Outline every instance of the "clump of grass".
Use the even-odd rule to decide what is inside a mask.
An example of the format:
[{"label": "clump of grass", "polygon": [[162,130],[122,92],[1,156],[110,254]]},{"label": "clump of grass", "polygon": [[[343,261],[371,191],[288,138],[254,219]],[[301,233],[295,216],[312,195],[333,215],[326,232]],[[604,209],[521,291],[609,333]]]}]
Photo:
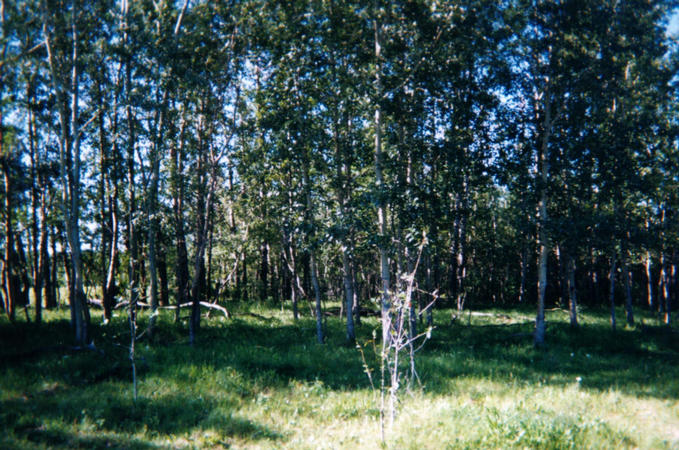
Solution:
[{"label": "clump of grass", "polygon": [[[72,340],[66,312],[47,312],[45,325],[0,322],[0,429],[0,448],[50,448],[263,447],[313,448],[321,446],[379,448],[379,400],[365,375],[361,355],[355,348],[344,345],[343,324],[336,318],[327,319],[328,344],[316,345],[313,318],[305,317],[294,324],[287,312],[259,306],[251,316],[243,306],[229,322],[213,316],[204,323],[197,346],[189,347],[186,330],[174,325],[171,314],[161,315],[155,342],[141,341],[138,350],[140,372],[139,400],[132,400],[131,375],[126,347],[129,333],[125,317],[120,316],[104,327],[95,316],[93,334],[99,352],[73,352],[66,349]],[[679,446],[679,386],[678,367],[679,351],[675,333],[630,327],[610,333],[605,312],[583,311],[580,330],[571,330],[557,311],[548,316],[548,348],[535,350],[529,335],[532,329],[529,313],[488,310],[452,325],[440,325],[419,355],[418,370],[424,386],[403,397],[399,413],[386,445],[393,448],[669,448]],[[368,318],[359,330],[358,341],[367,342],[379,323]],[[448,312],[440,311],[434,319],[440,324],[447,323]],[[140,315],[140,329],[148,318]]]}]

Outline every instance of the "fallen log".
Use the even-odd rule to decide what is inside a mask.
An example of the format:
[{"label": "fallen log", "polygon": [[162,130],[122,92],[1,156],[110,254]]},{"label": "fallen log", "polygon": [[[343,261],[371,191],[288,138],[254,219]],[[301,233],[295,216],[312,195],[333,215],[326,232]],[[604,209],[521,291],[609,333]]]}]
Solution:
[{"label": "fallen log", "polygon": [[[222,312],[227,319],[231,318],[230,314],[226,308],[219,305],[213,303],[203,302],[199,302],[200,306],[202,306],[209,309],[213,309]],[[192,302],[188,302],[179,305],[159,306],[159,309],[168,309],[175,310],[179,307],[180,309],[190,307],[194,304]]]}]

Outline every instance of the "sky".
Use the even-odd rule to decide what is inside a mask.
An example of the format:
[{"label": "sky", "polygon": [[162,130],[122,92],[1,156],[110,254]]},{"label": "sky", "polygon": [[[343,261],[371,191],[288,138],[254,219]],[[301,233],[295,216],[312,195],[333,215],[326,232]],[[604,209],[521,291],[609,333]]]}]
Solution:
[{"label": "sky", "polygon": [[667,34],[672,37],[676,37],[675,38],[679,37],[679,10],[675,10],[670,20],[667,30]]}]

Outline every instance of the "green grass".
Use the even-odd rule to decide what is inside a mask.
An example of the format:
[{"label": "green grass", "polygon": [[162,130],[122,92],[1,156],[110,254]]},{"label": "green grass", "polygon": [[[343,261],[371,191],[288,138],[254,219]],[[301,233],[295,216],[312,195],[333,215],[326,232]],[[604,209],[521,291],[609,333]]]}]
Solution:
[{"label": "green grass", "polygon": [[[46,324],[0,321],[0,448],[380,448],[378,393],[371,390],[358,349],[344,345],[343,323],[336,318],[327,319],[328,343],[317,346],[313,318],[305,317],[294,325],[289,313],[257,306],[252,316],[242,306],[229,321],[215,315],[204,320],[197,347],[189,347],[186,328],[173,325],[171,313],[162,314],[156,342],[138,342],[139,399],[133,402],[130,365],[127,358],[128,326],[122,311],[108,326],[100,325],[100,316],[93,310],[93,336],[99,352],[71,352],[54,345],[72,343],[67,311],[46,312]],[[387,448],[679,448],[679,335],[656,325],[650,316],[643,320],[654,327],[624,328],[612,334],[605,312],[583,311],[580,330],[570,330],[564,311],[548,312],[548,346],[544,349],[535,349],[530,338],[533,310],[513,312],[488,310],[448,325],[450,312],[438,311],[435,319],[439,325],[418,357],[418,370],[424,386],[402,394],[399,417],[387,434]],[[361,325],[359,342],[367,343],[378,324],[373,318]],[[369,365],[376,367],[375,355],[366,351]]]}]

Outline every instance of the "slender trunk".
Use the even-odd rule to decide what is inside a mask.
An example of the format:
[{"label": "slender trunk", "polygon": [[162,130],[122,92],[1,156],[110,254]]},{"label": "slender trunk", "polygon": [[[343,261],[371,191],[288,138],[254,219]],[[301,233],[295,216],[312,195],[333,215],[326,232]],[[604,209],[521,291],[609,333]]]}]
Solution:
[{"label": "slender trunk", "polygon": [[[210,209],[204,187],[207,176],[207,165],[205,155],[208,144],[206,140],[207,130],[205,124],[206,118],[204,114],[200,116],[198,128],[198,148],[201,150],[199,155],[196,174],[197,178],[198,188],[197,197],[195,233],[195,243],[196,249],[193,260],[193,278],[191,284],[190,297],[192,304],[191,315],[189,325],[190,327],[189,332],[191,345],[195,344],[197,334],[200,328],[200,305],[204,274],[204,256],[207,245],[208,223],[207,213],[209,214]],[[205,98],[201,107],[204,109],[206,104]]]},{"label": "slender trunk", "polygon": [[104,321],[107,322],[111,320],[113,307],[115,306],[116,284],[116,275],[118,264],[118,251],[117,247],[119,231],[118,208],[117,204],[118,190],[117,186],[114,186],[114,193],[109,206],[111,221],[112,232],[110,237],[111,241],[110,250],[106,273],[103,296],[104,317]]},{"label": "slender trunk", "polygon": [[521,268],[521,280],[519,283],[519,297],[518,302],[523,303],[526,298],[526,274],[528,271],[528,247],[525,243],[521,251],[521,262],[520,260]]},{"label": "slender trunk", "polygon": [[359,287],[357,279],[357,265],[356,261],[352,259],[351,264],[351,277],[353,296],[352,307],[352,311],[354,318],[354,325],[359,326],[361,322],[361,315],[359,297]]},{"label": "slender trunk", "polygon": [[322,319],[321,294],[318,276],[318,269],[314,251],[310,249],[311,278],[314,292],[315,302],[316,330],[317,342],[321,344],[324,342],[324,337]]},{"label": "slender trunk", "polygon": [[577,312],[577,292],[575,278],[576,266],[575,259],[572,254],[568,253],[566,256],[566,263],[568,299],[569,308],[570,326],[574,328],[578,327]]},{"label": "slender trunk", "polygon": [[[318,269],[314,247],[315,243],[313,234],[309,234],[307,238],[311,280],[312,286],[314,291],[317,341],[322,344],[324,340],[322,317],[321,297],[320,286],[318,278]],[[306,198],[305,221],[314,234],[314,211],[311,193],[310,166],[311,162],[309,153],[308,152],[304,160],[303,176],[304,190]]]},{"label": "slender trunk", "polygon": [[208,234],[208,214],[212,209],[213,199],[216,188],[216,177],[214,163],[211,172],[207,195],[203,206],[199,208],[199,212],[202,216],[199,220],[199,227],[197,228],[196,245],[196,252],[194,258],[194,276],[191,286],[191,297],[192,307],[190,323],[190,344],[194,346],[200,325],[200,303],[203,292],[205,275],[205,254],[207,246]]},{"label": "slender trunk", "polygon": [[671,320],[670,307],[670,289],[668,264],[667,259],[663,253],[661,256],[661,273],[659,282],[661,283],[662,308],[664,320],[665,325],[669,325]]},{"label": "slender trunk", "polygon": [[158,311],[158,279],[157,256],[157,243],[156,239],[158,233],[157,204],[160,164],[160,142],[163,138],[162,128],[163,126],[162,120],[163,112],[160,112],[161,118],[156,125],[160,128],[158,132],[159,136],[156,141],[151,157],[151,166],[152,170],[150,187],[147,196],[147,207],[146,212],[148,221],[147,226],[148,253],[150,282],[150,292],[151,314],[148,327],[149,336],[152,340],[154,334]]},{"label": "slender trunk", "polygon": [[[191,295],[192,309],[190,323],[190,344],[194,346],[200,325],[200,308],[201,288],[204,288],[205,278],[205,254],[209,237],[210,217],[213,213],[214,198],[216,193],[218,178],[218,171],[221,155],[214,156],[211,140],[212,130],[209,124],[207,129],[199,125],[199,148],[204,149],[199,160],[198,175],[205,189],[201,188],[198,194],[199,198],[196,234],[196,252],[194,256],[194,277],[191,287]],[[208,120],[201,120],[203,125]],[[205,156],[209,154],[209,162]],[[201,119],[206,119],[204,114]]]},{"label": "slender trunk", "polygon": [[[5,246],[3,270],[3,283],[7,307],[6,311],[11,321],[15,321],[15,305],[16,297],[14,280],[13,253],[14,241],[13,243],[14,234],[12,216],[12,185],[8,158],[10,157],[5,154],[3,149],[2,158],[2,165],[4,184],[5,200],[4,204],[5,210],[5,221],[4,226],[5,230]],[[0,131],[0,143],[3,137]],[[0,120],[0,130],[2,129],[2,123]]]},{"label": "slender trunk", "polygon": [[[127,158],[127,176],[128,192],[127,205],[128,209],[127,214],[127,247],[129,260],[128,267],[129,293],[129,318],[132,335],[136,335],[136,322],[137,304],[139,296],[139,282],[138,253],[136,215],[135,170],[134,166],[135,144],[135,127],[131,107],[128,102],[126,109],[128,127]],[[126,68],[127,72],[127,89],[129,98],[131,87],[131,69],[129,61]]]},{"label": "slender trunk", "polygon": [[43,34],[53,90],[56,96],[60,128],[59,145],[59,162],[62,187],[62,206],[65,213],[64,218],[72,269],[72,291],[68,293],[72,303],[72,317],[74,321],[76,343],[82,346],[89,341],[89,315],[83,287],[84,279],[80,242],[80,191],[81,187],[80,176],[81,163],[80,146],[82,130],[79,128],[80,118],[79,108],[80,104],[79,93],[79,38],[76,20],[78,13],[78,4],[74,0],[72,6],[70,29],[71,46],[69,55],[64,51],[63,59],[69,62],[70,76],[56,66],[48,23],[55,13],[48,10],[46,1],[43,5]]},{"label": "slender trunk", "polygon": [[[9,284],[10,276],[10,272],[8,267],[11,245],[10,241],[12,232],[11,227],[11,182],[9,176],[8,158],[9,154],[4,147],[4,126],[2,110],[0,107],[0,161],[3,173],[5,200],[4,204],[5,212],[5,217],[4,230],[5,234],[8,238],[5,243],[4,259],[2,261],[2,288],[4,292],[5,302],[5,311],[8,315],[10,320],[14,321],[14,316],[11,310],[11,288]],[[4,16],[2,19],[4,24]]]},{"label": "slender trunk", "polygon": [[157,238],[158,246],[158,258],[157,260],[158,274],[160,285],[160,295],[159,302],[161,306],[169,306],[169,284],[167,268],[167,257],[165,245],[160,230]]},{"label": "slender trunk", "polygon": [[610,314],[610,321],[612,330],[615,331],[616,329],[616,322],[615,299],[615,275],[617,268],[617,261],[615,251],[614,251],[611,257],[611,262],[609,276],[609,292]]},{"label": "slender trunk", "polygon": [[342,249],[343,279],[345,299],[347,323],[346,332],[347,341],[351,343],[355,341],[355,333],[353,309],[354,297],[354,289],[352,277],[352,272],[350,258],[347,247],[343,245]]},{"label": "slender trunk", "polygon": [[74,278],[72,264],[69,254],[65,249],[67,248],[67,243],[62,229],[60,231],[60,244],[62,249],[62,259],[64,268],[65,282],[67,292],[69,309],[71,317],[71,325],[75,332],[75,305],[74,298],[75,294],[74,283]]},{"label": "slender trunk", "polygon": [[[29,276],[30,266],[27,260],[24,243],[23,243],[21,235],[17,233],[15,240],[17,264],[20,269],[17,278],[17,284],[21,286],[18,290],[18,300],[17,305],[23,306],[26,312],[29,304],[29,295],[31,284]],[[27,320],[29,320],[28,314],[26,313]]]},{"label": "slender trunk", "polygon": [[[48,308],[52,307],[50,295],[52,288],[51,283],[49,266],[50,264],[48,250],[48,235],[46,211],[46,188],[43,188],[43,192],[40,198],[40,227],[39,250],[39,261],[40,259],[39,269],[42,279],[42,285],[44,289],[45,306]],[[44,186],[45,183],[40,183]]]},{"label": "slender trunk", "polygon": [[209,303],[215,294],[216,290],[213,286],[212,264],[213,248],[214,225],[214,221],[212,218],[212,214],[210,214],[208,219],[209,221],[209,226],[207,248],[206,252],[207,254],[207,259],[205,283],[205,298]]},{"label": "slender trunk", "polygon": [[654,309],[653,283],[652,270],[652,260],[650,251],[647,251],[644,263],[645,272],[647,279],[646,287],[647,289],[647,303],[650,310]]},{"label": "slender trunk", "polygon": [[[542,187],[538,206],[540,218],[539,243],[540,248],[538,265],[538,302],[534,343],[539,346],[544,344],[546,324],[545,323],[545,298],[547,283],[547,266],[549,253],[548,242],[548,234],[546,229],[547,211],[546,204],[547,200],[546,187]],[[546,176],[543,176],[543,182],[547,183]]]},{"label": "slender trunk", "polygon": [[52,255],[50,268],[51,290],[49,291],[47,304],[48,308],[59,308],[59,296],[58,261],[56,243],[57,245],[57,234],[54,224],[50,228],[50,245]]},{"label": "slender trunk", "polygon": [[[116,243],[113,239],[113,226],[111,216],[113,211],[107,210],[107,202],[110,206],[107,178],[109,161],[107,149],[106,134],[104,120],[104,114],[100,113],[98,119],[99,147],[99,155],[100,159],[99,164],[100,173],[99,184],[99,217],[101,233],[101,260],[102,286],[102,303],[104,311],[104,323],[108,323],[112,317],[111,293],[108,289],[109,281],[109,267],[111,262],[111,258],[109,252],[110,247],[110,254],[116,251],[115,247]],[[96,87],[97,91],[99,108],[103,110],[104,100],[101,85],[97,82]]]},{"label": "slender trunk", "polygon": [[[69,210],[67,222],[67,235],[72,256],[71,255],[74,278],[74,296],[76,319],[76,340],[82,347],[89,342],[89,315],[84,290],[84,274],[81,250],[80,229],[80,194],[81,184],[80,180],[81,172],[80,168],[81,162],[80,148],[81,132],[78,128],[79,118],[79,89],[78,54],[78,44],[79,40],[74,16],[72,23],[73,54],[72,59],[70,121],[70,132],[67,136],[66,148],[69,173],[68,180],[70,194],[69,203]],[[68,141],[72,139],[70,146]]]},{"label": "slender trunk", "polygon": [[432,275],[431,262],[430,249],[425,249],[424,263],[425,279],[425,287],[426,295],[425,293],[426,302],[425,309],[426,307],[427,326],[432,326],[433,319],[431,313],[435,297],[433,290],[432,281]]},{"label": "slender trunk", "polygon": [[550,239],[547,227],[548,221],[547,205],[548,201],[548,188],[550,164],[550,150],[549,146],[552,129],[552,120],[550,83],[548,80],[543,93],[543,113],[542,134],[538,159],[539,179],[539,193],[538,210],[539,218],[538,243],[539,249],[538,272],[538,290],[537,309],[534,344],[540,346],[544,345],[546,324],[545,319],[545,299],[547,284],[547,275]]},{"label": "slender trunk", "polygon": [[175,322],[179,323],[180,311],[179,305],[186,303],[189,289],[188,256],[184,226],[184,180],[183,165],[184,137],[185,123],[183,119],[180,126],[179,139],[179,146],[173,145],[170,146],[170,156],[171,160],[170,173],[170,184],[172,195],[173,215],[176,256],[175,274],[177,289],[175,296],[177,307],[175,311]]},{"label": "slender trunk", "polygon": [[623,254],[622,261],[622,274],[624,283],[625,295],[625,301],[626,319],[629,326],[634,326],[635,321],[634,320],[632,301],[631,284],[632,273],[629,267],[627,254]]},{"label": "slender trunk", "polygon": [[292,241],[288,233],[286,237],[287,241],[287,249],[289,257],[288,262],[288,267],[291,279],[291,289],[290,293],[293,312],[293,319],[296,321],[298,318],[298,298],[297,296],[299,281],[296,270],[295,253]]},{"label": "slender trunk", "polygon": [[268,274],[269,270],[268,259],[268,244],[264,241],[260,246],[260,268],[259,272],[260,290],[260,301],[265,301],[268,297]]},{"label": "slender trunk", "polygon": [[247,302],[249,298],[248,289],[248,285],[247,262],[247,251],[244,250],[242,256],[242,261],[241,292],[242,295],[241,300]]},{"label": "slender trunk", "polygon": [[382,170],[382,138],[381,133],[382,121],[381,98],[382,94],[381,65],[381,41],[380,36],[381,26],[377,17],[380,11],[375,11],[374,33],[375,45],[375,86],[374,125],[375,141],[374,145],[375,157],[375,176],[377,192],[377,221],[379,238],[378,245],[380,257],[381,297],[382,337],[383,346],[388,346],[391,326],[391,307],[389,262],[387,244],[388,235],[387,228],[386,208],[383,189],[385,189]]},{"label": "slender trunk", "polygon": [[456,259],[456,284],[457,288],[456,305],[458,313],[462,313],[466,297],[466,287],[465,283],[466,275],[466,228],[467,218],[466,213],[463,213],[460,222],[458,230],[458,241]]},{"label": "slender trunk", "polygon": [[[44,275],[41,258],[42,241],[38,240],[43,238],[42,232],[38,238],[39,229],[38,218],[39,203],[38,184],[38,167],[40,163],[39,154],[36,148],[35,135],[35,121],[31,108],[29,108],[28,117],[29,143],[31,166],[31,207],[32,253],[33,289],[35,309],[35,319],[36,323],[40,323],[42,318],[42,292]],[[42,229],[41,223],[40,229]]]},{"label": "slender trunk", "polygon": [[[351,250],[350,245],[351,241],[350,230],[346,229],[342,235],[341,249],[342,255],[342,273],[346,313],[347,320],[346,329],[346,338],[349,343],[353,343],[355,339],[354,316],[353,311],[354,293],[354,289],[352,277],[351,256]],[[342,220],[350,220],[349,213],[346,203],[346,196],[351,176],[350,173],[351,169],[346,156],[343,151],[343,143],[340,139],[339,122],[337,119],[334,124],[334,131],[333,135],[335,148],[336,167],[337,199],[341,212]]]}]

